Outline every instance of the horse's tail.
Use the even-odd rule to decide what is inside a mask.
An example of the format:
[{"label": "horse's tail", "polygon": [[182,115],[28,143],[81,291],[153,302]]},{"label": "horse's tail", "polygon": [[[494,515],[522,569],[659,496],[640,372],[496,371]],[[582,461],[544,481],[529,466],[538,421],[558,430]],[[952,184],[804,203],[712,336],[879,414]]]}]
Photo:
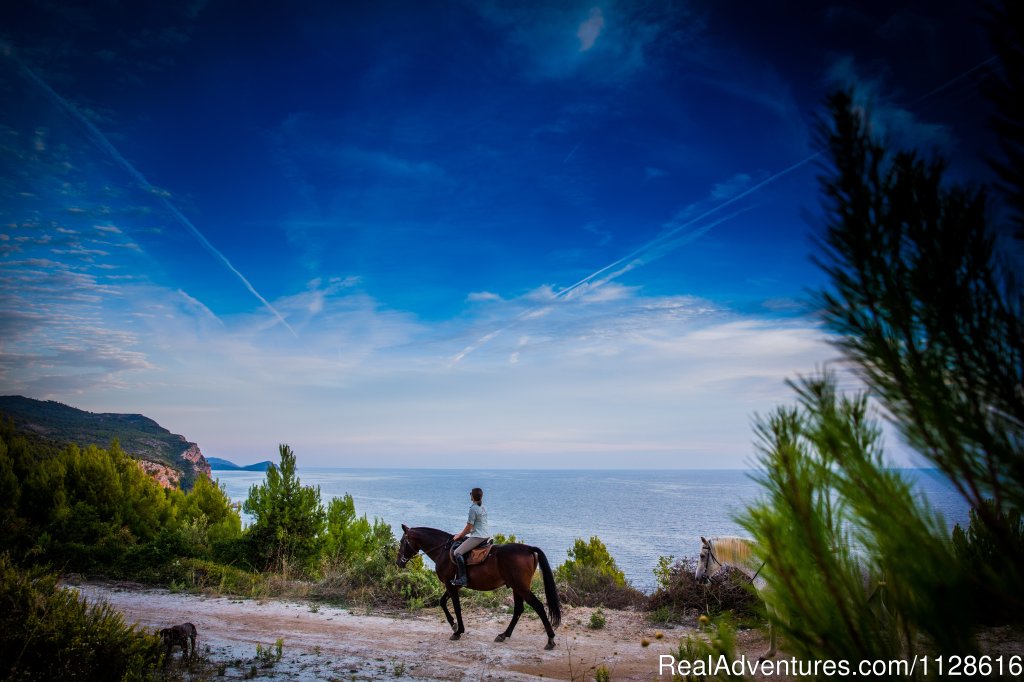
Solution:
[{"label": "horse's tail", "polygon": [[539,547],[530,547],[537,557],[542,574],[551,627],[554,629],[558,627],[561,619],[561,615],[559,597],[552,570],[544,553]]}]

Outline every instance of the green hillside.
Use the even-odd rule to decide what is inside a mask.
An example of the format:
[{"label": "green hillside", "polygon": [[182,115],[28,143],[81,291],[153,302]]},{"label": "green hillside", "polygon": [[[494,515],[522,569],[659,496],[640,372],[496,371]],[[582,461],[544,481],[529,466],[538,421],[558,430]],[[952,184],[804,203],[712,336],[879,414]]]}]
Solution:
[{"label": "green hillside", "polygon": [[199,472],[210,473],[209,465],[196,444],[188,441],[181,435],[173,434],[153,420],[140,414],[94,413],[74,408],[56,401],[42,401],[20,396],[0,396],[0,413],[12,418],[18,430],[43,443],[57,449],[73,443],[82,446],[95,445],[106,448],[114,439],[118,440],[123,450],[133,458],[167,466],[180,474],[182,487],[189,490]]}]

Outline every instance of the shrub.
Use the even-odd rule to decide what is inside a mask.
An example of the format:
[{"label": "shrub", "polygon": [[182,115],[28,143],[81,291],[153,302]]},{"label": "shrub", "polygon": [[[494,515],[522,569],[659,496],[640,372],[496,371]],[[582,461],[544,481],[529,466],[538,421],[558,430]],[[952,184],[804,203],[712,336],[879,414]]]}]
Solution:
[{"label": "shrub", "polygon": [[[1000,596],[1006,590],[1005,579],[1005,556],[1001,550],[1001,544],[993,535],[992,527],[983,522],[977,509],[971,508],[969,526],[966,531],[957,523],[952,533],[953,549],[969,582],[969,589],[972,595],[969,600],[977,620],[989,624],[1003,624],[1024,621],[1024,614]],[[1024,522],[1019,511],[1001,513],[990,500],[982,503],[986,508],[988,518],[997,519],[998,526],[1008,529],[1012,543],[1024,550]]]},{"label": "shrub", "polygon": [[741,572],[731,567],[725,567],[704,584],[695,580],[696,559],[689,558],[670,563],[672,557],[662,557],[655,571],[659,586],[648,599],[647,607],[652,613],[651,619],[660,622],[682,622],[696,619],[700,614],[717,615],[730,612],[737,618],[748,618],[754,616],[761,608],[760,602],[750,587],[748,578]]},{"label": "shrub", "polygon": [[174,584],[180,589],[197,592],[210,591],[219,593],[246,596],[262,594],[267,590],[267,575],[248,571],[207,560],[191,558],[180,558],[167,563],[160,569],[159,582]]},{"label": "shrub", "polygon": [[0,490],[5,497],[0,504],[1,541],[12,556],[29,563],[58,565],[85,573],[148,579],[159,573],[161,565],[178,556],[209,557],[214,544],[238,539],[240,532],[240,517],[222,489],[201,476],[190,491],[166,490],[141,470],[137,463],[122,451],[115,440],[108,449],[70,445],[60,450],[28,441],[16,433],[9,421],[0,423]]},{"label": "shrub", "polygon": [[746,676],[734,674],[732,663],[736,660],[735,629],[727,617],[717,619],[709,638],[699,634],[688,634],[671,654],[676,661],[687,661],[691,664],[690,668],[691,672],[684,677],[677,675],[672,676],[673,682],[705,682],[705,680],[744,680]]},{"label": "shrub", "polygon": [[200,475],[195,480],[193,486],[180,503],[182,508],[179,514],[184,526],[190,525],[192,536],[187,539],[195,545],[202,548],[201,554],[208,556],[211,544],[234,540],[241,536],[241,519],[237,509],[232,503],[224,487],[212,481],[205,475]]},{"label": "shrub", "polygon": [[330,501],[327,511],[324,550],[325,556],[330,559],[351,558],[367,555],[374,550],[374,539],[373,528],[365,515],[361,517],[356,516],[354,501],[350,494],[346,494],[341,498],[334,498]]},{"label": "shrub", "polygon": [[572,605],[591,606],[603,605],[612,608],[624,608],[642,603],[645,596],[626,582],[624,573],[619,569],[604,543],[596,536],[592,536],[588,542],[578,538],[568,552],[569,559],[555,570],[555,575],[560,587],[560,595],[565,603]]},{"label": "shrub", "polygon": [[34,569],[23,571],[12,566],[5,554],[0,559],[0,678],[13,680],[112,681],[146,679],[148,671],[156,667],[162,656],[158,639],[124,623],[123,616],[104,603],[90,605],[73,591],[56,587],[56,576]]},{"label": "shrub", "polygon": [[287,574],[291,568],[302,574],[314,573],[318,567],[327,518],[320,501],[319,487],[303,486],[296,473],[296,458],[288,445],[283,444],[279,446],[280,461],[278,465],[271,464],[266,473],[265,483],[252,487],[242,508],[255,517],[247,532],[253,564],[259,567]]},{"label": "shrub", "polygon": [[420,556],[414,557],[404,569],[399,569],[395,562],[399,545],[390,526],[381,519],[374,519],[372,523],[364,517],[357,517],[351,495],[331,500],[325,544],[328,551],[321,568],[322,578],[314,588],[314,595],[318,598],[331,601],[351,601],[368,607],[373,606],[400,608],[437,603],[444,590],[432,571],[426,569]]},{"label": "shrub", "polygon": [[625,585],[625,575],[617,566],[604,543],[596,536],[592,536],[588,543],[578,537],[575,541],[573,547],[568,550],[569,559],[556,569],[556,577],[560,580],[571,581],[581,575],[585,570],[590,570],[592,574],[606,576],[616,585]]}]

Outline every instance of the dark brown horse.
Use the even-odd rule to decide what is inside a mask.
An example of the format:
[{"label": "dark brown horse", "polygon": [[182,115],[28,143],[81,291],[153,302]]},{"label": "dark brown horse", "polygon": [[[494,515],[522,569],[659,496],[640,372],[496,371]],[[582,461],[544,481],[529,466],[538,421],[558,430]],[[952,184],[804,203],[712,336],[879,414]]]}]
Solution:
[{"label": "dark brown horse", "polygon": [[[491,591],[506,585],[512,589],[514,600],[513,616],[506,630],[495,638],[496,643],[510,637],[524,609],[524,601],[534,609],[543,623],[548,639],[545,649],[554,649],[554,629],[558,627],[561,617],[559,601],[553,575],[546,556],[539,548],[517,543],[496,546],[484,563],[467,567],[467,588],[482,591]],[[397,563],[402,568],[421,550],[435,563],[435,572],[447,591],[441,600],[441,607],[454,633],[449,639],[458,640],[465,631],[462,618],[459,594],[460,587],[451,585],[451,581],[456,575],[456,567],[449,554],[453,536],[445,531],[424,527],[410,528],[403,524],[403,535],[400,542]],[[541,569],[550,618],[545,613],[544,604],[533,594],[530,585],[539,564]],[[454,620],[447,607],[450,598],[456,614]]]}]

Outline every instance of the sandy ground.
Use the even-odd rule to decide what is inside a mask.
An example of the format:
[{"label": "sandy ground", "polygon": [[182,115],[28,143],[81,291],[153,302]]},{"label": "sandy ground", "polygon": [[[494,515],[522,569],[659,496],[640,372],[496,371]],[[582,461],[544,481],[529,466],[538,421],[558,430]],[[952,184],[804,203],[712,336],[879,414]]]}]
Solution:
[{"label": "sandy ground", "polygon": [[[214,663],[214,679],[243,679],[257,665],[258,679],[299,680],[378,680],[402,678],[420,680],[593,680],[596,667],[604,664],[614,680],[670,680],[671,675],[658,675],[659,654],[669,654],[691,630],[684,628],[657,628],[649,624],[641,613],[606,610],[607,627],[596,631],[587,628],[593,609],[565,608],[554,651],[543,650],[546,640],[540,620],[525,613],[511,639],[499,644],[492,639],[506,627],[510,615],[469,606],[462,611],[467,630],[460,641],[449,641],[451,631],[437,607],[391,616],[368,615],[328,606],[275,600],[257,601],[179,593],[121,585],[90,583],[73,586],[90,600],[102,600],[124,613],[128,621],[153,630],[188,621],[198,626],[199,649]],[[284,640],[282,661],[263,669],[255,658],[257,642],[272,649],[278,637]],[[766,644],[759,632],[740,633],[739,648],[755,656]],[[216,667],[224,665],[224,677],[217,678]]]}]

